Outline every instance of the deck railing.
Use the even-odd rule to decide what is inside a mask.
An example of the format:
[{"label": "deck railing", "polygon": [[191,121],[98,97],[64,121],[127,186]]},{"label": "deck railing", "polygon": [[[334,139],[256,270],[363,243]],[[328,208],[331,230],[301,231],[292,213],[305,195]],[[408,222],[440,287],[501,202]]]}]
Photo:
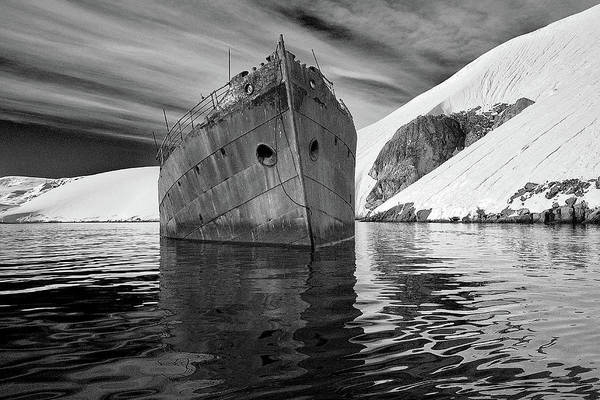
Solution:
[{"label": "deck railing", "polygon": [[220,109],[223,105],[223,101],[229,93],[231,88],[229,82],[223,86],[215,90],[189,110],[170,127],[158,150],[157,157],[161,164],[166,160],[173,150],[183,142],[184,138],[198,126],[203,124],[208,116],[214,111]]}]

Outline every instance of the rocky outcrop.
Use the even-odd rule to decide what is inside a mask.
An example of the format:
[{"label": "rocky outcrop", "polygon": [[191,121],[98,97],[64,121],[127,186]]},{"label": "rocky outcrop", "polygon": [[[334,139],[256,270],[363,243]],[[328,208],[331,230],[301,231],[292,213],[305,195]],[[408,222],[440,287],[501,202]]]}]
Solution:
[{"label": "rocky outcrop", "polygon": [[[407,203],[405,204],[400,204],[389,209],[382,213],[378,213],[364,219],[365,221],[374,222],[418,222],[418,217],[423,218],[423,212],[428,212],[425,210],[419,210],[419,212],[416,212],[413,203]],[[426,215],[425,218],[426,221]]]},{"label": "rocky outcrop", "polygon": [[514,104],[509,106],[505,108],[494,122],[492,129],[494,129],[498,127],[520,113],[526,108],[535,103],[533,101],[527,98],[520,98]]},{"label": "rocky outcrop", "polygon": [[560,194],[571,195],[576,199],[583,196],[592,185],[597,183],[597,180],[593,179],[585,181],[576,178],[559,181],[553,181],[542,184],[538,184],[530,182],[518,190],[508,199],[507,203],[512,204],[517,200],[524,202],[534,196],[542,193],[546,199],[551,199]]},{"label": "rocky outcrop", "polygon": [[449,115],[432,115],[420,116],[398,129],[394,135],[381,150],[369,173],[372,178],[378,181],[366,199],[366,208],[372,210],[400,191],[408,186],[446,161],[459,151],[478,140],[489,132],[516,115],[534,102],[525,98],[520,98],[515,104],[510,105],[502,103],[494,105],[490,110],[484,111],[479,107]]},{"label": "rocky outcrop", "polygon": [[456,120],[445,115],[428,115],[419,117],[400,128],[382,149],[368,174],[378,182],[366,200],[367,208],[373,209],[398,192],[434,169],[452,156],[455,150],[464,148],[464,133]]},{"label": "rocky outcrop", "polygon": [[491,110],[486,111],[482,111],[480,106],[469,110],[451,114],[451,117],[458,121],[465,135],[465,147],[469,146],[484,136],[493,129],[495,123],[499,117],[510,105],[504,103],[500,103],[493,106]]}]

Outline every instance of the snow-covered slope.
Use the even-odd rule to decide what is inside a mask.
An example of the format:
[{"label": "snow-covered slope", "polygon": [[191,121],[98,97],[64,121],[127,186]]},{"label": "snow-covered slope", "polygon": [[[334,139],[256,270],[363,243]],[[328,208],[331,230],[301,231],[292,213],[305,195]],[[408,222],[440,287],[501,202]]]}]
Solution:
[{"label": "snow-covered slope", "polygon": [[[157,184],[159,167],[144,167],[119,170],[76,178],[60,186],[49,190],[34,198],[6,211],[0,213],[0,222],[19,222],[52,221],[70,222],[81,221],[117,221],[158,220],[158,203]],[[22,182],[28,181],[21,177]]]},{"label": "snow-covered slope", "polygon": [[64,178],[54,179],[33,177],[17,176],[8,176],[0,178],[0,212],[10,209],[28,201],[48,191],[78,178]]},{"label": "snow-covered slope", "polygon": [[52,182],[52,179],[32,177],[14,176],[8,176],[0,178],[0,212],[18,205],[40,194],[48,182]]},{"label": "snow-covered slope", "polygon": [[[375,212],[383,211],[401,203],[414,202],[416,210],[433,208],[428,219],[435,219],[466,215],[480,207],[489,212],[498,212],[507,206],[507,199],[528,182],[540,183],[575,178],[586,180],[600,176],[600,57],[600,5],[562,20],[541,29],[506,42],[475,60],[446,81],[417,97],[380,121],[359,131],[356,174],[357,216],[366,214],[365,200],[375,183],[368,173],[380,150],[399,127],[422,115],[432,112],[438,114],[456,112],[479,106],[489,108],[496,103],[514,103],[518,98],[525,97],[534,100],[534,104],[506,123],[493,131],[378,207]],[[537,206],[549,208],[553,200],[539,201]]]}]

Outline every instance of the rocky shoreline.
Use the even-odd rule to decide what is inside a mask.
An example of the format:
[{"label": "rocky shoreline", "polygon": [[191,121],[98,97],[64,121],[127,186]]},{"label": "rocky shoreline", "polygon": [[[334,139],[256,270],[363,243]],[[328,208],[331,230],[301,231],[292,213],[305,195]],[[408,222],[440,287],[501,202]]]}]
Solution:
[{"label": "rocky shoreline", "polygon": [[[478,208],[475,213],[464,216],[456,216],[446,219],[429,219],[432,209],[416,209],[413,202],[399,204],[385,211],[372,214],[365,217],[360,221],[375,222],[437,222],[460,223],[508,223],[531,224],[537,223],[548,224],[600,224],[600,206],[590,206],[584,198],[590,189],[600,189],[600,176],[596,179],[583,180],[577,179],[570,179],[539,184],[529,182],[513,194],[507,201],[507,207],[501,211],[496,213],[483,210]],[[552,207],[537,211],[532,211],[526,207],[527,202],[537,196],[548,200],[557,199],[561,195],[567,198],[563,201],[553,201]]]},{"label": "rocky shoreline", "polygon": [[412,203],[407,203],[395,207],[383,213],[365,217],[357,220],[364,222],[393,222],[416,223],[487,223],[544,224],[548,225],[555,224],[600,224],[600,206],[592,209],[582,206],[562,206],[537,212],[522,211],[522,212],[507,214],[504,213],[480,214],[474,217],[466,216],[461,218],[457,217],[446,219],[426,219],[431,210],[423,210],[415,211]]}]

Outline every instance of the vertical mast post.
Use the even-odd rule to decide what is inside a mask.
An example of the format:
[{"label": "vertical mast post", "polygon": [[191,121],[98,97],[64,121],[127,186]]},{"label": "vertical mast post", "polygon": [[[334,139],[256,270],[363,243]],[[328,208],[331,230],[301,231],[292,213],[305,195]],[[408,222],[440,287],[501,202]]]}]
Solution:
[{"label": "vertical mast post", "polygon": [[163,107],[163,113],[165,121],[167,132],[167,133],[169,132],[169,128],[167,118],[165,109]]}]

